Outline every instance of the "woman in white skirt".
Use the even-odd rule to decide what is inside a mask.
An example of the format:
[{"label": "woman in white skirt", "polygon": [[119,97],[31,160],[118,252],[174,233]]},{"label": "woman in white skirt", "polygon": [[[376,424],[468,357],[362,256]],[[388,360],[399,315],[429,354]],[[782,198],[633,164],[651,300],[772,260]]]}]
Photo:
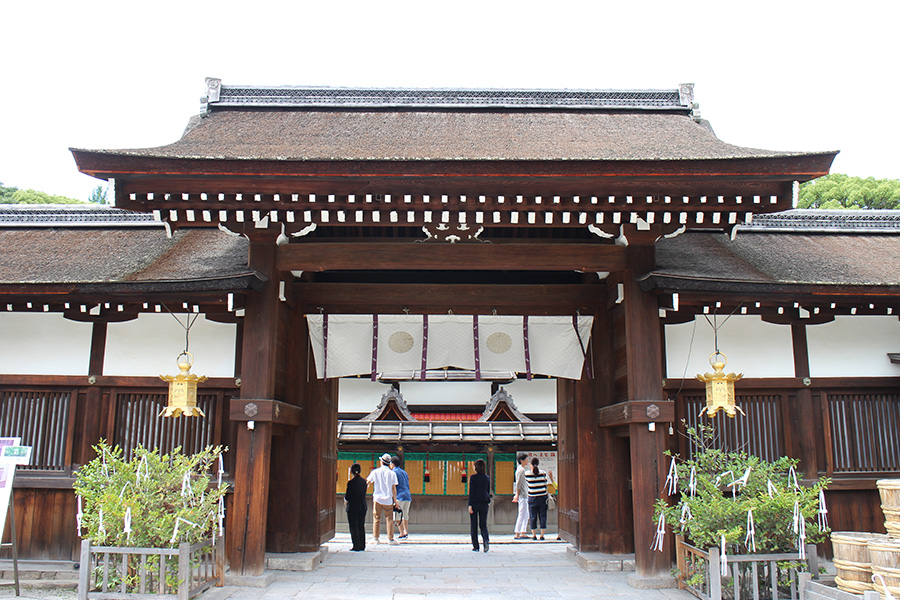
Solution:
[{"label": "woman in white skirt", "polygon": [[521,451],[517,456],[518,465],[515,473],[514,494],[512,501],[518,505],[518,512],[515,527],[515,539],[526,539],[528,536],[529,514],[528,497],[528,484],[525,475],[528,462],[528,455]]}]

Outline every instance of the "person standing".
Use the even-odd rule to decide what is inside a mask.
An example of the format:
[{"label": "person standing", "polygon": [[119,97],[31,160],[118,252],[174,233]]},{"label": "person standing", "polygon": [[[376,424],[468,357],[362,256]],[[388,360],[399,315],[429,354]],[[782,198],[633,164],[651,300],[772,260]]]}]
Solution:
[{"label": "person standing", "polygon": [[517,517],[515,525],[515,539],[526,539],[529,522],[528,493],[528,484],[525,475],[527,469],[528,455],[521,451],[517,456],[518,465],[515,472],[514,490],[513,503],[517,503],[518,509]]},{"label": "person standing", "polygon": [[548,493],[548,478],[547,473],[539,468],[539,459],[535,457],[531,459],[532,470],[526,470],[526,478],[528,485],[528,500],[530,516],[530,526],[533,541],[537,539],[536,530],[540,524],[540,540],[545,540],[544,536],[546,528]]},{"label": "person standing", "polygon": [[397,503],[400,509],[399,518],[397,522],[399,535],[398,538],[402,540],[408,538],[408,531],[409,513],[411,502],[411,496],[408,473],[401,466],[401,459],[396,455],[391,458],[391,467],[398,480],[396,493]]},{"label": "person standing", "polygon": [[351,551],[365,551],[365,517],[367,509],[366,501],[367,481],[361,477],[361,466],[354,462],[350,468],[350,478],[347,483],[344,501],[347,515],[352,544]]},{"label": "person standing", "polygon": [[485,471],[485,462],[482,458],[474,462],[475,472],[468,480],[469,490],[468,511],[470,515],[470,527],[473,551],[479,551],[478,532],[480,527],[484,552],[489,552],[489,534],[487,526],[487,520],[488,508],[491,500],[490,487],[490,480]]},{"label": "person standing", "polygon": [[374,484],[373,493],[373,537],[376,544],[380,544],[380,524],[383,519],[386,523],[389,543],[395,544],[393,522],[393,507],[397,506],[396,497],[398,479],[390,468],[391,455],[384,453],[380,459],[380,466],[368,475],[367,482]]}]

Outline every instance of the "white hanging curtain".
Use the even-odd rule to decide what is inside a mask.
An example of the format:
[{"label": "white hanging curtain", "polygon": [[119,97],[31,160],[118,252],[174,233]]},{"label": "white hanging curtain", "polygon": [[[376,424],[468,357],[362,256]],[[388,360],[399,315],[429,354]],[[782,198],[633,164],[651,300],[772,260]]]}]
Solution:
[{"label": "white hanging curtain", "polygon": [[411,371],[453,368],[476,371],[508,371],[580,380],[594,317],[550,316],[436,315],[333,315],[311,314],[307,316],[318,379],[368,375],[383,372]]}]

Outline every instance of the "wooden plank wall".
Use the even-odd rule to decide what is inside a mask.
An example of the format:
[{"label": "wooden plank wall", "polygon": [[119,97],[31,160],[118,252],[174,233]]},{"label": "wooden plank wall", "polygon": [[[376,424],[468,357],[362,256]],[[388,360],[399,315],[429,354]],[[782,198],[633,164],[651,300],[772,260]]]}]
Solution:
[{"label": "wooden plank wall", "polygon": [[[116,396],[131,397],[136,393],[148,393],[152,396],[166,393],[166,384],[158,379],[141,377],[103,377],[93,386],[86,384],[86,377],[50,376],[20,376],[0,375],[0,392],[12,393],[23,389],[51,394],[70,393],[70,405],[67,412],[65,451],[66,467],[58,469],[21,469],[17,472],[14,493],[16,527],[20,558],[40,560],[79,560],[80,539],[76,530],[76,497],[72,489],[73,470],[94,458],[93,446],[103,439],[113,440],[115,434]],[[234,426],[228,419],[227,411],[221,410],[226,400],[237,392],[232,379],[216,379],[209,382],[204,394],[215,398],[218,404],[210,429],[213,433],[213,443],[232,446]],[[226,451],[225,464],[227,473],[233,473],[234,458]],[[7,522],[3,541],[10,540],[10,528]],[[10,551],[4,548],[0,557],[10,558]],[[226,502],[232,501],[229,493]],[[225,513],[230,519],[230,510]]]}]

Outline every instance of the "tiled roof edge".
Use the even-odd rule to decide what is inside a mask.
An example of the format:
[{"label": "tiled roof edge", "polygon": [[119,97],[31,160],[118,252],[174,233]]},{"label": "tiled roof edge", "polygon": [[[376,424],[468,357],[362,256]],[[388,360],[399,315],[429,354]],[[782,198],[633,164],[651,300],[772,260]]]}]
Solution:
[{"label": "tiled roof edge", "polygon": [[289,86],[224,86],[219,79],[207,78],[207,96],[202,100],[204,113],[219,107],[267,107],[396,108],[502,108],[589,109],[630,109],[692,112],[696,107],[693,101],[693,84],[683,84],[677,89],[653,90],[607,90],[559,89],[555,90],[513,89],[451,89],[353,88]]},{"label": "tiled roof edge", "polygon": [[895,234],[900,233],[900,210],[836,210],[814,209],[796,209],[779,213],[754,215],[751,224],[738,226],[738,231],[743,233],[785,231],[792,231],[809,233],[822,232],[834,233],[845,232],[890,233]]},{"label": "tiled roof edge", "polygon": [[138,213],[107,206],[89,205],[32,205],[14,204],[6,205],[0,204],[0,228],[15,227],[76,227],[80,226],[97,227],[105,226],[116,227],[136,226],[145,227],[163,226],[163,222],[157,221],[151,213]]}]

